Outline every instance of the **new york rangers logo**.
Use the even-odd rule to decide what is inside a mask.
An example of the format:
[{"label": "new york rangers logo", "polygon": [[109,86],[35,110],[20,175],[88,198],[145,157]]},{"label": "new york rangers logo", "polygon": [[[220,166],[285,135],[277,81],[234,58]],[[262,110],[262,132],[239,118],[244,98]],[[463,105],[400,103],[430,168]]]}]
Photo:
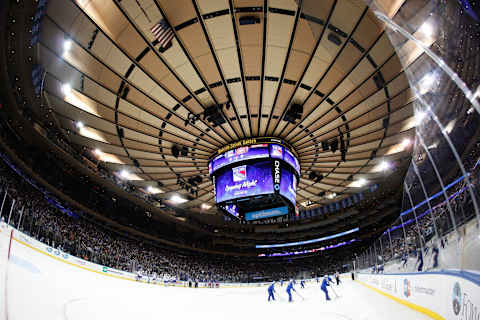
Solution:
[{"label": "new york rangers logo", "polygon": [[281,146],[277,145],[272,145],[272,156],[275,157],[280,157],[281,159],[282,155],[282,151],[283,151]]},{"label": "new york rangers logo", "polygon": [[241,147],[236,149],[236,154],[239,155],[247,153],[249,148],[248,147],[248,146],[244,147]]},{"label": "new york rangers logo", "polygon": [[247,179],[246,166],[247,165],[242,165],[244,166],[235,167],[231,170],[233,170],[233,181],[236,182],[243,181]]}]

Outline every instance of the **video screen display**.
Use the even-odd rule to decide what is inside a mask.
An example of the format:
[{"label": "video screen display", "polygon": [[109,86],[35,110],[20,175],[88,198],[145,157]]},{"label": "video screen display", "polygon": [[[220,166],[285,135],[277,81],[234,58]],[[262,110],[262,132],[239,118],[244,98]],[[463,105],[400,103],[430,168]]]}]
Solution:
[{"label": "video screen display", "polygon": [[238,208],[237,205],[233,204],[228,204],[226,205],[225,206],[225,210],[230,214],[238,218],[239,216]]},{"label": "video screen display", "polygon": [[248,212],[245,215],[245,220],[249,221],[261,219],[274,217],[288,214],[288,207],[286,206],[282,206],[284,207],[280,207],[271,209],[267,209],[258,211]]},{"label": "video screen display", "polygon": [[217,203],[242,197],[266,194],[273,193],[272,165],[270,161],[265,161],[249,165],[243,165],[230,168],[219,174],[215,179],[216,201]]},{"label": "video screen display", "polygon": [[285,149],[284,152],[284,156],[283,160],[286,162],[296,170],[299,175],[300,173],[300,168],[299,163],[297,159],[289,150]]},{"label": "video screen display", "polygon": [[271,158],[274,158],[283,160],[284,149],[282,146],[275,144],[270,144],[270,154]]},{"label": "video screen display", "polygon": [[253,145],[241,147],[228,151],[214,158],[209,164],[209,174],[223,167],[236,162],[259,158],[269,158],[269,151],[268,144],[256,144],[258,145]]},{"label": "video screen display", "polygon": [[280,190],[280,194],[287,198],[295,207],[296,204],[296,198],[297,180],[296,176],[290,171],[286,168],[282,168],[281,173]]}]

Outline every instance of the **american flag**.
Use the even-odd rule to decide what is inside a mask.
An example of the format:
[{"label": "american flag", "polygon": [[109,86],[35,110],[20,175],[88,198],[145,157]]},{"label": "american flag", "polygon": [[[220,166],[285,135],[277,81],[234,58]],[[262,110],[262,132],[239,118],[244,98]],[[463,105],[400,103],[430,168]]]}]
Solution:
[{"label": "american flag", "polygon": [[172,40],[174,36],[174,33],[172,29],[167,22],[163,19],[160,20],[160,21],[151,28],[151,30],[154,36],[158,41],[160,45],[160,47],[165,49],[165,48],[169,47]]}]

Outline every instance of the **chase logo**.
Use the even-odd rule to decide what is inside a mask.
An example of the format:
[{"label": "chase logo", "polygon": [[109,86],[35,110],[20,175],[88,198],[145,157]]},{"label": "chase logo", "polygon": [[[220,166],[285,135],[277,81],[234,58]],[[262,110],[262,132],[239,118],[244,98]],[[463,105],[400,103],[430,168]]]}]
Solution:
[{"label": "chase logo", "polygon": [[233,170],[233,181],[236,182],[243,181],[247,179],[246,166],[247,165],[242,165],[244,166],[235,167],[231,170]]},{"label": "chase logo", "polygon": [[461,309],[461,299],[462,301],[461,294],[461,288],[458,282],[456,282],[453,288],[453,298],[452,296],[453,310],[454,314],[457,315],[460,313]]},{"label": "chase logo", "polygon": [[405,297],[407,297],[411,296],[411,284],[409,280],[408,279],[404,279],[404,293]]}]

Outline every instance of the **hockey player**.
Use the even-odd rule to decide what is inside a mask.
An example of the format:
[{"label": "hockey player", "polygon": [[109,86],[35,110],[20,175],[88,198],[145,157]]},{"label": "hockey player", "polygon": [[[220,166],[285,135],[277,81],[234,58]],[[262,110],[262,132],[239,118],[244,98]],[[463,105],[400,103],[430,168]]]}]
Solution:
[{"label": "hockey player", "polygon": [[289,297],[289,302],[290,302],[294,301],[292,299],[292,294],[291,292],[292,290],[296,292],[295,288],[293,286],[293,280],[291,280],[288,285],[286,291]]},{"label": "hockey player", "polygon": [[384,271],[384,265],[382,262],[380,265],[379,263],[378,270],[377,274],[378,273],[382,273],[383,275]]},{"label": "hockey player", "polygon": [[321,290],[324,291],[326,298],[327,301],[331,300],[328,294],[327,286],[330,286],[329,281],[329,277],[326,275],[325,275],[321,285]]},{"label": "hockey player", "polygon": [[284,280],[282,278],[281,283],[281,287],[283,287]]},{"label": "hockey player", "polygon": [[417,271],[420,272],[423,270],[423,257],[422,250],[418,251],[418,257],[417,261],[419,264],[418,263],[418,267]]},{"label": "hockey player", "polygon": [[301,288],[305,288],[304,282],[305,283],[303,279],[300,281],[300,284]]},{"label": "hockey player", "polygon": [[337,287],[339,285],[341,281],[340,280],[338,270],[335,274],[335,276]]},{"label": "hockey player", "polygon": [[140,268],[137,272],[136,279],[136,281],[141,281],[142,279],[142,271]]},{"label": "hockey player", "polygon": [[432,250],[433,256],[433,268],[438,268],[438,260],[439,250],[437,246],[434,246]]},{"label": "hockey player", "polygon": [[402,256],[402,260],[403,262],[402,267],[405,268],[406,268],[408,260],[408,256],[407,253],[404,253]]},{"label": "hockey player", "polygon": [[268,292],[269,296],[268,295],[268,300],[269,302],[272,297],[273,301],[275,301],[274,292],[275,294],[274,284],[276,283],[272,282],[268,288]]},{"label": "hockey player", "polygon": [[328,281],[330,283],[334,283],[331,277],[329,276],[331,275],[327,275]]}]

